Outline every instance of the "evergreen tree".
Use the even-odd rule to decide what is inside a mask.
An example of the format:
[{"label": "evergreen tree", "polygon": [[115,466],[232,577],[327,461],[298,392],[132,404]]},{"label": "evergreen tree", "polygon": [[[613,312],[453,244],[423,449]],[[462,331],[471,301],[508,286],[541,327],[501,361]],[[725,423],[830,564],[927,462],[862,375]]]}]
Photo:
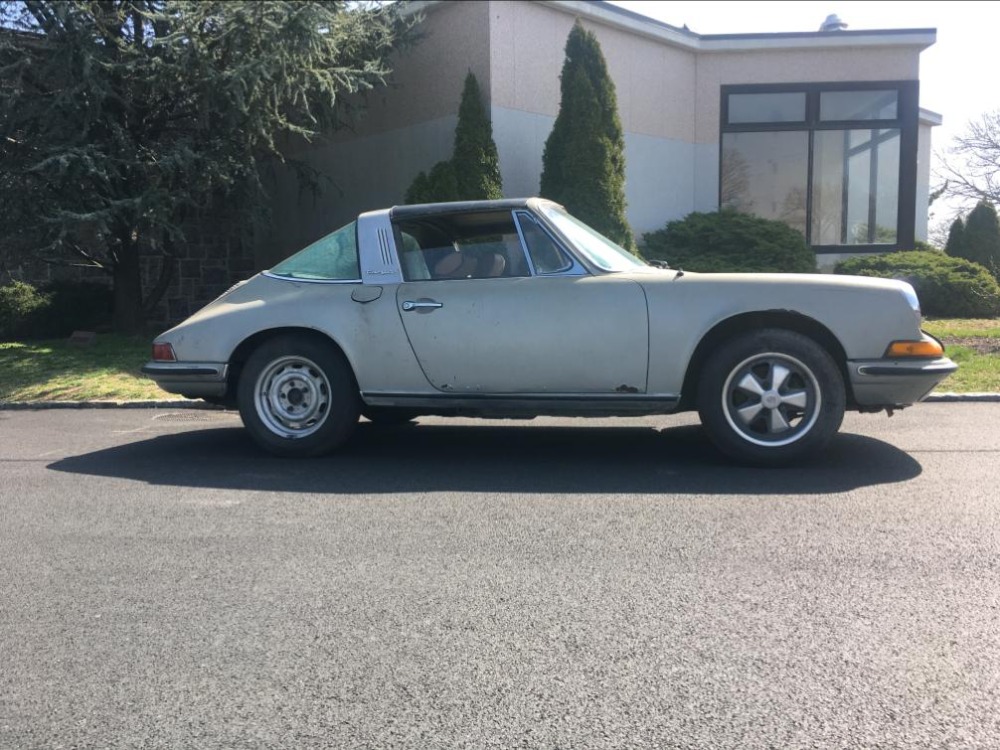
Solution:
[{"label": "evergreen tree", "polygon": [[965,226],[962,217],[958,217],[952,224],[949,230],[945,248],[945,253],[953,257],[965,257],[964,242],[964,234]]},{"label": "evergreen tree", "polygon": [[502,198],[502,185],[497,148],[492,136],[492,125],[483,104],[480,88],[476,77],[469,71],[465,80],[458,117],[452,161],[457,187],[458,200],[489,200]]},{"label": "evergreen tree", "polygon": [[[27,245],[47,259],[64,258],[100,268],[114,279],[114,324],[120,331],[140,331],[144,316],[166,291],[175,264],[171,248],[182,239],[184,217],[222,197],[257,217],[265,205],[262,175],[270,160],[282,158],[278,145],[291,137],[307,139],[343,124],[349,114],[342,96],[385,84],[392,58],[417,18],[401,16],[401,4],[269,0],[253,2],[158,0],[0,0],[0,231],[9,242]],[[162,257],[160,279],[145,290],[141,280],[140,253],[155,253]]]},{"label": "evergreen tree", "polygon": [[459,194],[457,175],[452,161],[440,161],[431,170],[428,177],[428,190],[433,197],[433,201],[438,202],[456,201],[465,198]]},{"label": "evergreen tree", "polygon": [[626,220],[624,136],[618,112],[615,88],[596,37],[577,22],[567,40],[561,78],[561,97],[560,110],[545,146],[540,194],[562,204],[572,213],[617,243],[627,248],[635,248],[634,240]]},{"label": "evergreen tree", "polygon": [[430,181],[426,172],[420,171],[405,193],[404,200],[406,204],[419,204],[433,202]]},{"label": "evergreen tree", "polygon": [[961,247],[965,254],[959,256],[983,265],[995,275],[1000,274],[1000,225],[996,210],[992,204],[984,200],[979,202],[966,218]]},{"label": "evergreen tree", "polygon": [[483,200],[502,198],[502,183],[497,149],[492,137],[492,126],[482,101],[481,91],[476,77],[470,72],[466,77],[459,110],[452,156],[450,160],[441,161],[434,165],[429,174],[420,172],[407,190],[404,199],[407,204],[467,200]]}]

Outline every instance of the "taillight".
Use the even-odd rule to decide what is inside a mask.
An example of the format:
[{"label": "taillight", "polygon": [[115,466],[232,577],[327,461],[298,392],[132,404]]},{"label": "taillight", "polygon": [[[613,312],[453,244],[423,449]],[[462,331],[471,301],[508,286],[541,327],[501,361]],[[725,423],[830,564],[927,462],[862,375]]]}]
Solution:
[{"label": "taillight", "polygon": [[176,357],[172,345],[168,343],[154,343],[152,350],[152,358],[154,361],[167,362],[176,362]]}]

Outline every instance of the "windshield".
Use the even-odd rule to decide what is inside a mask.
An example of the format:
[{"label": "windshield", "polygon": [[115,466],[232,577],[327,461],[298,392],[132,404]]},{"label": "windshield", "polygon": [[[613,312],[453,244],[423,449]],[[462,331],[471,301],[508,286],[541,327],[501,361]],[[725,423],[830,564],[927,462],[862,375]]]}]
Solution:
[{"label": "windshield", "polygon": [[606,271],[629,271],[648,267],[643,261],[569,214],[562,208],[550,205],[541,205],[540,210],[571,243],[578,250],[592,263],[599,268]]},{"label": "windshield", "polygon": [[357,243],[356,222],[352,222],[313,243],[272,268],[269,274],[291,279],[326,281],[351,281],[360,279],[360,274]]}]

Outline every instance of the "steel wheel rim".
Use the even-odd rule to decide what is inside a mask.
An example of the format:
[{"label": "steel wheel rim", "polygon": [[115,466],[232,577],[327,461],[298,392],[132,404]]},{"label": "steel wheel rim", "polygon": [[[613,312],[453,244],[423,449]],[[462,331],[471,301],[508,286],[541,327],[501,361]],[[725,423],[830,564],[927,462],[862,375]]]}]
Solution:
[{"label": "steel wheel rim", "polygon": [[273,433],[281,437],[295,439],[303,438],[313,434],[322,427],[329,415],[331,389],[329,381],[322,369],[309,359],[299,356],[284,356],[269,363],[260,374],[255,385],[255,405],[257,413],[264,425]]},{"label": "steel wheel rim", "polygon": [[734,367],[724,385],[722,393],[722,406],[725,417],[731,428],[744,440],[761,447],[781,447],[795,442],[803,437],[812,429],[819,417],[822,400],[821,388],[811,369],[798,359],[782,353],[764,353],[749,357]]}]

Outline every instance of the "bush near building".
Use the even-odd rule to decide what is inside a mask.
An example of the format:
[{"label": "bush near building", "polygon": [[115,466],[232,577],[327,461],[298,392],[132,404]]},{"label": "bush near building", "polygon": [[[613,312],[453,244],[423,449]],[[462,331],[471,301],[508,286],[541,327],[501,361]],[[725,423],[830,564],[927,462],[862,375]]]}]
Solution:
[{"label": "bush near building", "polygon": [[636,243],[626,220],[624,135],[617,107],[616,91],[596,36],[576,23],[567,40],[561,78],[561,97],[559,113],[544,147],[540,194],[565,206],[568,211],[623,247],[634,249]]},{"label": "bush near building", "polygon": [[14,281],[9,284],[0,287],[0,340],[8,340],[21,337],[25,334],[25,329],[31,316],[48,306],[51,301],[49,297],[30,284],[19,281]]},{"label": "bush near building", "polygon": [[817,271],[815,256],[799,232],[780,221],[770,220],[730,210],[708,213],[692,213],[680,220],[670,222],[662,229],[643,235],[642,253],[645,258],[666,261],[674,268],[703,272],[785,272],[809,273]]},{"label": "bush near building", "polygon": [[475,76],[470,72],[466,77],[459,109],[452,159],[436,163],[429,173],[420,172],[407,190],[404,199],[407,204],[468,200],[491,200],[502,198],[502,181],[500,172],[498,152],[492,136],[492,126],[482,102],[481,89]]},{"label": "bush near building", "polygon": [[14,281],[0,288],[0,340],[46,339],[67,337],[77,330],[102,331],[111,327],[113,311],[113,291],[108,285],[94,283],[67,281],[57,281],[38,287],[19,281]]},{"label": "bush near building", "polygon": [[905,251],[891,254],[859,256],[837,263],[834,273],[906,280],[913,285],[919,297],[923,314],[934,317],[988,318],[1000,315],[1000,285],[985,267],[973,262],[934,251]]},{"label": "bush near building", "polygon": [[992,204],[986,201],[980,201],[964,220],[960,217],[951,225],[945,251],[949,256],[966,259],[985,267],[1000,281],[1000,224],[996,210]]}]

